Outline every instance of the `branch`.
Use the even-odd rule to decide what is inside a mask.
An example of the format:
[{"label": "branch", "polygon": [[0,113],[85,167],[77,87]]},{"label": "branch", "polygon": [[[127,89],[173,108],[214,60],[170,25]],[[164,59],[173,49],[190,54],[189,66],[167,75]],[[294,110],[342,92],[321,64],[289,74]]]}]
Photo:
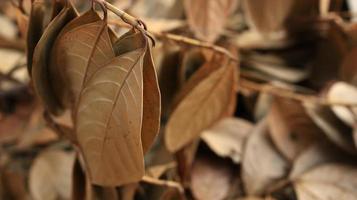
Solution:
[{"label": "branch", "polygon": [[241,78],[239,82],[239,87],[247,89],[253,91],[270,94],[274,96],[285,98],[293,100],[304,103],[310,103],[322,105],[327,106],[338,106],[353,107],[357,107],[357,103],[352,102],[330,101],[325,98],[321,98],[314,95],[310,95],[298,93],[285,88],[274,86],[270,84],[263,84]]}]

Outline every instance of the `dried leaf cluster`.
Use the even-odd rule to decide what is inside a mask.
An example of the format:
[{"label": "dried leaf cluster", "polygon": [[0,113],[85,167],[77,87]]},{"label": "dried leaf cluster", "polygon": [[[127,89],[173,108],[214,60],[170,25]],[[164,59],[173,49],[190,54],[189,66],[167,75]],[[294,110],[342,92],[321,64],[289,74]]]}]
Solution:
[{"label": "dried leaf cluster", "polygon": [[180,199],[215,200],[326,200],[333,199],[350,200],[357,199],[357,103],[356,20],[353,14],[357,9],[355,0],[106,0],[74,1],[62,0],[8,0],[0,3],[0,199],[19,199],[50,200],[62,199],[87,200]]}]

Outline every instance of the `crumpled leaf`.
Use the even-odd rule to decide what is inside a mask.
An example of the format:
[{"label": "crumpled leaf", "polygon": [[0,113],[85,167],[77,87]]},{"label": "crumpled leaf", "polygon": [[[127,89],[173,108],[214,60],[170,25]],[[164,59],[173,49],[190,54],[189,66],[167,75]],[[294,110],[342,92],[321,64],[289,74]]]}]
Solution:
[{"label": "crumpled leaf", "polygon": [[192,30],[197,38],[205,41],[212,42],[216,41],[220,35],[223,31],[226,24],[228,18],[236,8],[238,0],[184,0],[184,6],[189,25]]},{"label": "crumpled leaf", "polygon": [[331,199],[352,200],[357,199],[357,192],[355,189],[357,186],[357,172],[356,167],[352,166],[335,163],[333,164],[327,164],[313,169],[295,180],[294,185],[297,195],[299,200]]},{"label": "crumpled leaf", "polygon": [[[33,56],[32,71],[31,70],[35,90],[46,107],[50,112],[56,115],[60,114],[63,109],[63,105],[61,103],[60,96],[56,94],[56,90],[54,89],[54,85],[57,84],[53,78],[50,74],[49,70],[50,60],[53,55],[51,55],[51,51],[57,37],[64,26],[69,22],[76,17],[76,13],[73,7],[67,6],[57,15],[45,30],[44,33],[36,46]],[[32,57],[29,54],[28,57]]]},{"label": "crumpled leaf", "polygon": [[251,134],[246,143],[243,156],[242,165],[241,175],[243,180],[245,191],[250,195],[262,195],[267,188],[281,179],[286,175],[288,164],[280,154],[275,150],[273,145],[269,139],[268,125],[266,120],[262,120],[253,130]]},{"label": "crumpled leaf", "polygon": [[29,179],[29,186],[32,197],[36,200],[48,200],[65,199],[69,199],[71,194],[71,184],[72,171],[75,158],[74,153],[69,153],[59,150],[47,150],[39,155],[35,160],[30,170]]},{"label": "crumpled leaf", "polygon": [[231,115],[234,109],[236,96],[237,67],[235,63],[219,59],[213,59],[213,61],[207,63],[198,70],[191,78],[183,88],[177,98],[177,102],[179,102],[171,115],[166,128],[165,143],[169,151],[175,152],[192,141],[200,135],[204,129],[208,128],[223,117]]},{"label": "crumpled leaf", "polygon": [[243,145],[253,128],[253,124],[243,119],[235,118],[227,118],[223,119],[215,125],[210,129],[204,131],[201,137],[212,150],[218,155],[224,157],[229,157],[236,163],[240,163],[243,149]]}]

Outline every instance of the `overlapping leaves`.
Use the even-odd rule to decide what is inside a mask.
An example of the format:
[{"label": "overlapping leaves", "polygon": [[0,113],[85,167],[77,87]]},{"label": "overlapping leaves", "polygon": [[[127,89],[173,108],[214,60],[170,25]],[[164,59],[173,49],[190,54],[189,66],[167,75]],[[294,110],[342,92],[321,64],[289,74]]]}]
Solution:
[{"label": "overlapping leaves", "polygon": [[74,130],[76,141],[83,156],[92,182],[99,185],[110,186],[116,186],[138,181],[144,174],[144,154],[150,147],[158,132],[160,120],[160,93],[158,87],[156,75],[151,55],[149,42],[144,34],[134,30],[130,31],[118,39],[107,25],[105,16],[102,20],[93,8],[77,18],[76,13],[71,5],[67,4],[51,22],[42,35],[40,40],[35,49],[34,60],[31,71],[33,77],[35,90],[50,112],[55,115],[59,115],[65,109],[71,109],[74,123]]}]

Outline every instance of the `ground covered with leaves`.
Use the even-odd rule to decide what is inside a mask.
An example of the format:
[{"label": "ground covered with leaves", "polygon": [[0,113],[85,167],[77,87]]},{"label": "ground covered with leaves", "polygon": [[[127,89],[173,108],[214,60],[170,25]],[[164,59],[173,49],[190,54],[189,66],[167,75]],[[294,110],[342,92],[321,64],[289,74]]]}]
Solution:
[{"label": "ground covered with leaves", "polygon": [[1,0],[0,5],[0,199],[8,200],[118,200],[194,200],[357,200],[357,29],[356,21],[357,1],[353,0],[72,0]]}]

